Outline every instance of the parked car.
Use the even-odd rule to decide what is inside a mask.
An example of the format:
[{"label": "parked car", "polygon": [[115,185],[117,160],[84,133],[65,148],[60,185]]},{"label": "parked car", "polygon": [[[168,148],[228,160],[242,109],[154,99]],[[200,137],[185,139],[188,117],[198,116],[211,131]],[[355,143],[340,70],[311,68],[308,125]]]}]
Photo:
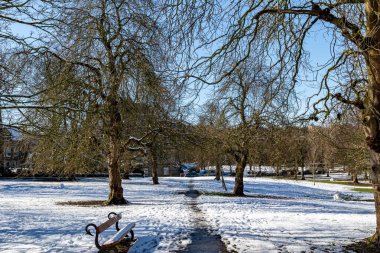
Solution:
[{"label": "parked car", "polygon": [[198,176],[198,173],[195,171],[190,171],[186,173],[185,176],[186,177],[193,177]]},{"label": "parked car", "polygon": [[200,176],[207,176],[209,172],[208,170],[202,170],[197,174]]}]

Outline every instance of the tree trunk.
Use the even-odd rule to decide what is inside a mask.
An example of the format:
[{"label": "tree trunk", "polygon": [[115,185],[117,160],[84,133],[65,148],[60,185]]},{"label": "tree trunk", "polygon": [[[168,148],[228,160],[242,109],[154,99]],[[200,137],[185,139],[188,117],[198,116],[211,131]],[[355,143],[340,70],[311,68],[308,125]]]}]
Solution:
[{"label": "tree trunk", "polygon": [[352,175],[352,182],[355,184],[359,184],[358,177],[358,173],[357,172],[353,172]]},{"label": "tree trunk", "polygon": [[367,143],[370,148],[371,156],[371,169],[372,185],[374,193],[376,216],[376,229],[375,233],[371,238],[373,242],[379,245],[380,243],[380,188],[379,184],[380,180],[380,113],[379,115],[380,107],[380,54],[378,53],[380,42],[380,31],[379,26],[380,22],[380,18],[379,14],[380,10],[380,5],[379,1],[371,0],[365,0],[366,20],[366,37],[370,39],[371,42],[366,49],[364,57],[366,62],[366,66],[368,75],[368,89],[364,103],[363,118],[364,129]]},{"label": "tree trunk", "polygon": [[304,171],[304,165],[302,165],[301,170],[301,180],[305,180]]},{"label": "tree trunk", "polygon": [[215,180],[219,181],[221,176],[221,166],[220,162],[217,162],[216,165],[216,171]]},{"label": "tree trunk", "polygon": [[2,112],[3,109],[0,109],[0,153],[1,151],[0,160],[0,177],[3,176],[5,176],[5,168],[4,153],[3,155],[4,149],[4,144],[5,128],[3,127]]},{"label": "tree trunk", "polygon": [[237,161],[235,180],[235,184],[233,194],[239,196],[244,196],[244,181],[243,183],[244,170],[247,163],[247,155],[243,154],[239,155],[236,155],[236,163]]},{"label": "tree trunk", "polygon": [[110,190],[108,199],[106,204],[110,204],[119,205],[127,203],[123,196],[122,180],[120,170],[119,163],[121,152],[121,138],[122,122],[117,99],[116,91],[110,93],[110,95],[107,99],[106,104],[107,111],[106,120],[106,127],[105,131],[109,139],[109,150],[107,156],[108,163],[109,181],[109,186]]},{"label": "tree trunk", "polygon": [[156,151],[154,147],[151,148],[152,164],[152,178],[153,184],[159,184],[158,175],[158,160]]},{"label": "tree trunk", "polygon": [[123,179],[130,179],[129,175],[130,171],[131,164],[129,160],[128,160],[125,166],[123,177]]},{"label": "tree trunk", "polygon": [[120,205],[125,204],[127,203],[123,196],[122,180],[121,177],[117,156],[115,153],[115,150],[111,149],[111,151],[108,156],[108,161],[109,183],[109,196],[107,201],[106,204],[111,205]]},{"label": "tree trunk", "polygon": [[376,230],[374,234],[371,238],[371,241],[377,244],[380,244],[380,184],[379,186],[380,180],[380,154],[375,152],[371,149],[371,170],[372,184],[374,195],[375,202],[376,222]]},{"label": "tree trunk", "polygon": [[226,184],[224,179],[224,175],[222,174],[221,173],[222,185],[226,192],[227,192],[227,189]]}]

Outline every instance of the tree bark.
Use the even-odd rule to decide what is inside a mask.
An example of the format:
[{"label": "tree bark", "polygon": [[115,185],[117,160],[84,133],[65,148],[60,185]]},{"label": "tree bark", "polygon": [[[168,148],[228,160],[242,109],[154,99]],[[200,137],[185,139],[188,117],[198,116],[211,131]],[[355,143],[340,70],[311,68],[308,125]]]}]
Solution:
[{"label": "tree bark", "polygon": [[380,244],[380,184],[379,186],[380,180],[380,154],[375,152],[371,149],[371,170],[372,184],[374,195],[375,202],[376,224],[376,229],[374,234],[371,238],[371,241],[377,244]]},{"label": "tree bark", "polygon": [[0,109],[0,149],[1,153],[0,160],[0,178],[2,175],[3,177],[5,173],[4,158],[4,154],[1,152],[4,152],[4,134],[5,129],[3,125],[2,114],[2,109]]},{"label": "tree bark", "polygon": [[221,176],[221,166],[220,162],[217,162],[216,165],[216,171],[215,180],[219,181]]},{"label": "tree bark", "polygon": [[117,147],[114,146],[116,145],[111,145],[111,149],[108,155],[108,161],[109,183],[109,196],[107,201],[106,204],[111,205],[120,205],[125,204],[127,203],[123,196],[123,194],[122,181],[118,163],[119,161],[117,154],[118,152]]},{"label": "tree bark", "polygon": [[365,53],[365,58],[368,77],[368,89],[366,98],[364,102],[363,119],[364,130],[367,144],[370,148],[371,158],[371,167],[372,185],[374,193],[376,216],[376,231],[370,240],[380,246],[380,188],[379,184],[380,180],[380,113],[380,56],[379,52],[380,38],[380,29],[378,29],[380,22],[380,16],[378,15],[380,11],[380,3],[376,0],[365,0],[366,22],[366,36],[370,39],[371,43],[367,47]]},{"label": "tree bark", "polygon": [[159,184],[158,175],[158,160],[157,153],[155,147],[153,147],[151,148],[152,164],[152,178],[153,184]]},{"label": "tree bark", "polygon": [[305,180],[304,171],[304,165],[302,165],[301,170],[301,180]]},{"label": "tree bark", "polygon": [[243,154],[239,154],[241,155],[235,155],[236,161],[237,162],[235,180],[235,184],[233,194],[237,196],[244,196],[244,183],[243,178],[244,174],[244,170],[247,163],[247,155]]},{"label": "tree bark", "polygon": [[117,99],[116,100],[117,95],[116,88],[110,94],[106,101],[106,106],[107,110],[106,121],[107,124],[105,132],[109,138],[109,150],[107,156],[108,164],[109,182],[109,186],[110,190],[108,199],[106,204],[120,205],[128,203],[124,198],[123,194],[122,181],[120,170],[119,163],[121,152],[121,136],[122,122]]},{"label": "tree bark", "polygon": [[357,172],[353,172],[352,175],[352,182],[355,184],[359,184],[358,177],[358,173]]}]

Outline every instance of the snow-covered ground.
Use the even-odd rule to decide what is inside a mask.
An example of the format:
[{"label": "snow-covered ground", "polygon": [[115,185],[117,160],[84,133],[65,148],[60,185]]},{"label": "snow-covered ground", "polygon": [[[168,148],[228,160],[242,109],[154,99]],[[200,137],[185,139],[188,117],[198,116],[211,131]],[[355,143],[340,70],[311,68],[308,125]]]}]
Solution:
[{"label": "snow-covered ground", "polygon": [[[191,242],[192,218],[191,209],[188,205],[190,198],[178,193],[188,189],[189,184],[193,184],[195,189],[207,192],[223,192],[220,182],[214,181],[212,177],[201,177],[197,178],[160,178],[160,185],[152,185],[149,178],[142,178],[124,181],[123,185],[126,197],[131,204],[124,206],[92,207],[66,206],[56,205],[57,201],[102,200],[107,199],[108,189],[107,179],[83,179],[79,182],[36,182],[17,180],[0,180],[0,252],[97,252],[93,238],[84,233],[84,227],[89,223],[98,224],[105,221],[107,214],[112,211],[124,213],[121,225],[131,222],[136,222],[135,234],[139,241],[130,252],[172,252],[184,248]],[[197,203],[214,233],[220,234],[228,249],[240,252],[339,252],[342,245],[370,236],[375,227],[374,205],[370,202],[360,201],[333,201],[333,195],[337,192],[352,195],[354,199],[370,199],[372,194],[352,192],[349,186],[307,182],[264,178],[245,178],[246,193],[255,196],[242,198],[202,195],[197,198]],[[230,177],[226,179],[228,190],[232,191],[234,179]],[[115,231],[110,230],[103,233],[105,238]]]}]

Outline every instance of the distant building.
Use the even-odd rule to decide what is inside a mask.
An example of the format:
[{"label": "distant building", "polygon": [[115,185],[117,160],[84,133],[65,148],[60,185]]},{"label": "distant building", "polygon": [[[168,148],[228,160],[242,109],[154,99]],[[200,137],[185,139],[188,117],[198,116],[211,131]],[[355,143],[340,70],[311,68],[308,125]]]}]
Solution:
[{"label": "distant building", "polygon": [[20,142],[13,134],[12,136],[12,131],[4,127],[0,129],[0,139],[1,151],[2,151],[0,155],[0,174],[4,175],[9,174],[10,170],[13,169],[20,168],[21,164],[24,159],[24,157],[20,150]]},{"label": "distant building", "polygon": [[21,138],[21,134],[17,131],[11,128],[7,128],[3,126],[0,129],[0,175],[5,176],[15,173],[21,172],[21,170],[27,165],[25,165],[27,158],[29,152],[27,148],[25,148],[25,142]]}]

